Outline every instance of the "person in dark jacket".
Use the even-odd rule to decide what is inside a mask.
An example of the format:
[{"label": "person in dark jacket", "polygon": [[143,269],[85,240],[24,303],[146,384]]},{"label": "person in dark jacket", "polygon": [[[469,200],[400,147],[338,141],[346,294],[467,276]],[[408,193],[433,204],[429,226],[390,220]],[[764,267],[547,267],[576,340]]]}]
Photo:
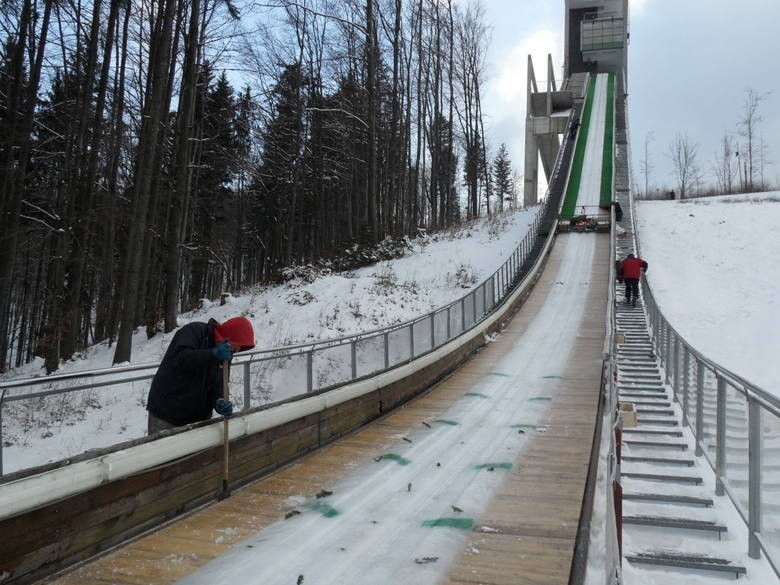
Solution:
[{"label": "person in dark jacket", "polygon": [[212,318],[207,323],[195,322],[185,325],[176,332],[153,379],[147,401],[149,435],[171,428],[210,419],[214,410],[222,416],[232,416],[232,402],[223,399],[221,367],[232,359],[232,353],[255,347],[254,332],[251,321],[244,317],[237,317],[220,324]]},{"label": "person in dark jacket", "polygon": [[623,279],[625,286],[626,303],[636,306],[639,294],[639,289],[638,284],[642,273],[646,272],[648,268],[648,263],[640,258],[636,258],[633,254],[628,254],[626,258],[622,263],[618,272],[618,276]]}]

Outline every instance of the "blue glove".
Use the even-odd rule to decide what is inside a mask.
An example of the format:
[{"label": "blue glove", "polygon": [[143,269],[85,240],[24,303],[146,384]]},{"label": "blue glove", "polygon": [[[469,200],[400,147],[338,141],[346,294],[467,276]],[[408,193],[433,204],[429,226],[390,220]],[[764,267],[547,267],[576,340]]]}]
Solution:
[{"label": "blue glove", "polygon": [[217,346],[212,349],[212,353],[216,360],[221,363],[232,359],[232,349],[228,339],[225,339]]},{"label": "blue glove", "polygon": [[233,403],[230,401],[221,398],[216,401],[215,407],[215,411],[220,415],[229,418],[233,416]]}]

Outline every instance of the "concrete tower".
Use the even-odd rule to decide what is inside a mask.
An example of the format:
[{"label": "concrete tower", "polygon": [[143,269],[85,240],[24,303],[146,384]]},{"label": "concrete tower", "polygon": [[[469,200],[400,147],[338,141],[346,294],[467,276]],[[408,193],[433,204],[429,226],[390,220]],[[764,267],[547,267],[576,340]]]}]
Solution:
[{"label": "concrete tower", "polygon": [[628,0],[566,0],[564,79],[560,90],[556,86],[551,58],[548,54],[547,81],[546,88],[539,88],[530,55],[528,61],[524,172],[524,206],[535,205],[538,198],[538,168],[540,160],[549,183],[561,142],[559,137],[568,127],[575,102],[583,100],[587,83],[587,73],[616,72],[620,96],[627,91],[625,84],[627,64],[628,26]]},{"label": "concrete tower", "polygon": [[575,73],[584,72],[598,73],[605,72],[615,73],[626,79],[627,49],[629,37],[628,26],[628,0],[565,0],[566,6],[564,68],[566,79]]}]

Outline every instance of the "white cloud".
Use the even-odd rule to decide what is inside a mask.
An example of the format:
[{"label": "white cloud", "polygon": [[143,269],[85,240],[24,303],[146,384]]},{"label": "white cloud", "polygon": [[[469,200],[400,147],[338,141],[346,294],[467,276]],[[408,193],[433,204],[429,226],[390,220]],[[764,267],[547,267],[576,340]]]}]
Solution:
[{"label": "white cloud", "polygon": [[563,42],[558,33],[549,29],[540,29],[524,38],[518,43],[506,50],[492,47],[490,58],[493,73],[485,87],[484,108],[488,133],[488,140],[492,149],[496,149],[501,142],[507,144],[514,167],[522,170],[522,164],[525,139],[524,135],[526,104],[527,67],[528,55],[531,54],[538,87],[541,91],[546,87],[547,75],[547,56],[551,53],[556,80],[559,86],[562,77],[563,59]]},{"label": "white cloud", "polygon": [[652,0],[630,0],[629,11],[629,15],[634,14],[640,14],[644,12]]},{"label": "white cloud", "polygon": [[556,77],[560,77],[562,68],[561,49],[561,43],[557,34],[550,30],[540,30],[523,40],[504,54],[495,57],[498,71],[493,89],[499,102],[516,109],[520,101],[524,110],[525,102],[528,54],[532,56],[533,64],[537,82],[546,82],[547,76],[547,55],[552,53]]}]

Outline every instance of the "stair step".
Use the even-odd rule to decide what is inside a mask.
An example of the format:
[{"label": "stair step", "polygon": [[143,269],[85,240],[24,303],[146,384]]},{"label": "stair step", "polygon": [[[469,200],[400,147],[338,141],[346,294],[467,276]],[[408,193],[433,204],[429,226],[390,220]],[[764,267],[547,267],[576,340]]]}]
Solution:
[{"label": "stair step", "polygon": [[655,441],[643,441],[625,440],[621,441],[626,445],[632,447],[641,447],[664,448],[672,448],[684,450],[688,450],[688,445],[684,443],[654,442]]},{"label": "stair step", "polygon": [[[634,406],[662,406],[667,407],[671,406],[671,403],[662,399],[658,400],[648,401],[633,401]],[[638,410],[641,411],[641,409]]]},{"label": "stair step", "polygon": [[655,494],[639,493],[623,492],[622,496],[623,500],[640,501],[664,503],[701,506],[710,507],[714,505],[714,501],[709,498],[705,498],[689,496],[666,494]]},{"label": "stair step", "polygon": [[665,388],[660,379],[654,380],[646,378],[639,378],[619,373],[617,382],[619,387],[633,390],[638,389],[642,389],[648,391],[663,391]]},{"label": "stair step", "polygon": [[[638,418],[638,423],[640,424],[657,425],[678,426],[677,420],[673,419],[672,420],[666,419],[656,419],[642,418]],[[648,412],[646,411],[641,411],[641,410],[637,412]]]},{"label": "stair step", "polygon": [[673,528],[714,532],[721,534],[728,531],[726,526],[713,521],[666,517],[662,516],[648,516],[638,515],[636,516],[623,516],[622,520],[624,524]]},{"label": "stair step", "polygon": [[690,459],[677,459],[654,457],[631,456],[625,455],[621,457],[621,461],[643,463],[653,463],[669,465],[678,465],[692,467],[695,463],[695,461]]},{"label": "stair step", "polygon": [[638,435],[661,435],[666,436],[683,437],[683,431],[661,430],[652,430],[640,429],[628,428],[623,430],[623,434]]},{"label": "stair step", "polygon": [[661,481],[667,482],[700,485],[703,481],[701,477],[686,476],[682,476],[659,474],[644,473],[622,472],[621,470],[621,476],[626,478],[646,480]]},{"label": "stair step", "polygon": [[742,566],[733,564],[729,560],[705,556],[690,555],[678,553],[664,552],[642,552],[634,554],[627,554],[623,557],[628,561],[633,563],[648,564],[670,567],[675,567],[693,570],[712,571],[734,573],[737,578],[741,575],[746,574],[746,568]]},{"label": "stair step", "polygon": [[[642,408],[636,408],[638,414],[646,414],[663,415],[674,416],[674,409]],[[661,424],[666,424],[665,422]],[[634,403],[635,405],[638,403]]]},{"label": "stair step", "polygon": [[630,402],[634,403],[636,406],[636,399],[657,399],[662,401],[670,399],[666,394],[660,393],[649,393],[623,392],[619,392],[619,397],[621,401]]}]

